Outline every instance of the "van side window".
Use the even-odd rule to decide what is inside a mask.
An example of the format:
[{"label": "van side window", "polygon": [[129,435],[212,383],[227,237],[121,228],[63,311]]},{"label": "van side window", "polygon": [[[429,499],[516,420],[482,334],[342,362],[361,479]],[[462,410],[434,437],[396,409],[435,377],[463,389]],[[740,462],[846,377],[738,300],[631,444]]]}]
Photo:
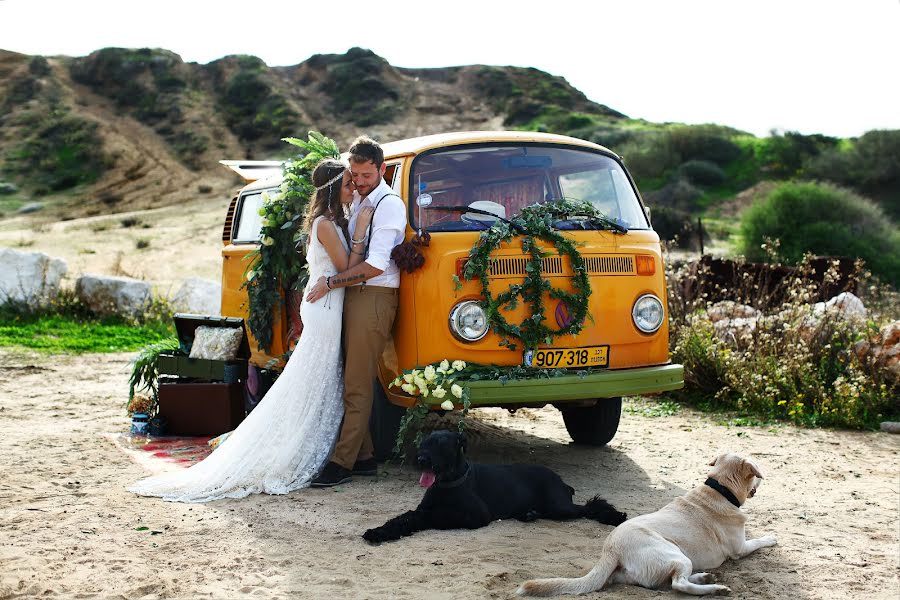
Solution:
[{"label": "van side window", "polygon": [[400,189],[399,172],[400,174],[399,164],[395,163],[386,165],[386,170],[384,176],[384,180],[395,192],[399,193]]},{"label": "van side window", "polygon": [[261,233],[261,223],[262,217],[257,213],[263,204],[262,195],[262,190],[245,194],[241,199],[238,209],[239,213],[237,225],[234,229],[234,233],[232,239],[233,243],[254,243],[259,241]]}]

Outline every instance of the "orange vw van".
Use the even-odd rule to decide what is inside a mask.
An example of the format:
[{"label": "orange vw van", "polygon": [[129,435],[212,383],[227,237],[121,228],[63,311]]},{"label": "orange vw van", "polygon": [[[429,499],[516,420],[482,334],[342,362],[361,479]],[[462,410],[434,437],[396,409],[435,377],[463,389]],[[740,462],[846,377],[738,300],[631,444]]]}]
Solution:
[{"label": "orange vw van", "polygon": [[[385,179],[408,205],[407,240],[420,231],[430,233],[430,245],[421,248],[425,266],[401,278],[399,309],[391,341],[381,358],[373,418],[373,437],[381,455],[392,446],[399,418],[414,399],[388,383],[404,370],[449,359],[488,365],[522,365],[534,367],[534,377],[504,381],[481,380],[469,383],[472,407],[489,406],[511,408],[552,404],[560,410],[573,441],[601,446],[613,438],[619,423],[622,396],[673,390],[683,386],[683,367],[669,361],[666,291],[660,241],[652,227],[636,186],[618,156],[602,146],[566,136],[523,132],[465,132],[434,135],[383,144],[387,168]],[[609,218],[601,222],[573,216],[553,223],[553,228],[578,244],[590,280],[589,314],[579,335],[557,337],[551,346],[509,349],[486,322],[480,281],[463,278],[466,260],[482,232],[498,219],[512,218],[525,207],[564,198],[588,201]],[[262,193],[277,194],[281,183],[280,171],[247,184],[231,201],[223,230],[223,315],[247,318],[247,296],[241,288],[247,264],[243,259],[259,242]],[[487,278],[493,296],[524,280],[528,259],[518,238],[493,252]],[[547,255],[542,260],[542,274],[554,288],[572,291],[572,265],[568,256],[561,256],[549,242],[537,241]],[[262,368],[275,363],[289,345],[290,324],[285,313],[276,317],[273,343],[266,353],[253,345],[252,363]],[[544,294],[544,312],[550,328],[562,328],[570,317],[567,305]],[[532,316],[525,302],[503,313],[509,323],[518,323]],[[245,168],[263,171],[278,164],[254,163]],[[564,376],[547,377],[549,370],[566,368]]]}]

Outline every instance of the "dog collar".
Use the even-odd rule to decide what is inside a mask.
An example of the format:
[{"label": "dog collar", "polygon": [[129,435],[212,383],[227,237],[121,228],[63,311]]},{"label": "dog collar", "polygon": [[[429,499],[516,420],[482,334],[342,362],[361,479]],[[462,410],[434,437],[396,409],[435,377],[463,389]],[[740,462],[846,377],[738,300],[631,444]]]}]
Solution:
[{"label": "dog collar", "polygon": [[460,477],[454,480],[447,482],[437,482],[434,487],[447,488],[451,488],[460,486],[468,477],[470,473],[471,469],[471,465],[467,463],[467,468],[464,474]]},{"label": "dog collar", "polygon": [[731,491],[716,480],[712,478],[708,478],[705,482],[705,484],[718,492],[732,504],[740,509],[741,505],[735,495]]}]

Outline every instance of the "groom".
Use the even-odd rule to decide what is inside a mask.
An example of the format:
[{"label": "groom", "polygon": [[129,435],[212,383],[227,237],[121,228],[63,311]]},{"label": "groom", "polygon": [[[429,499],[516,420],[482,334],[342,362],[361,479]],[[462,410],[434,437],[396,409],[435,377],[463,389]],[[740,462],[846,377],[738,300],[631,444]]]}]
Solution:
[{"label": "groom", "polygon": [[[344,416],[339,438],[330,460],[310,485],[314,487],[329,487],[350,481],[353,475],[375,475],[377,467],[369,424],[373,401],[373,383],[377,376],[377,366],[391,333],[398,304],[400,276],[398,267],[390,256],[392,249],[403,241],[407,222],[406,207],[400,198],[383,179],[386,168],[383,151],[379,144],[365,136],[360,136],[349,149],[349,169],[358,195],[353,201],[348,227],[352,252],[363,255],[364,262],[329,278],[321,278],[310,292],[311,296],[324,295],[328,290],[346,287],[343,312],[343,337],[345,357]],[[355,226],[360,211],[368,207],[375,209],[368,230],[357,231]]]}]

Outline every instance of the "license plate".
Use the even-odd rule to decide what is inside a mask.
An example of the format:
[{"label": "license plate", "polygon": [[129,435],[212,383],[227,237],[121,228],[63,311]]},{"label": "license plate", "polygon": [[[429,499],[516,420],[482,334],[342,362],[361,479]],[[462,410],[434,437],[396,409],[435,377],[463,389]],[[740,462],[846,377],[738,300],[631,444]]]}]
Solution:
[{"label": "license plate", "polygon": [[562,349],[540,349],[524,352],[524,365],[528,367],[541,368],[570,368],[593,367],[608,367],[608,361],[609,345],[582,348]]}]

